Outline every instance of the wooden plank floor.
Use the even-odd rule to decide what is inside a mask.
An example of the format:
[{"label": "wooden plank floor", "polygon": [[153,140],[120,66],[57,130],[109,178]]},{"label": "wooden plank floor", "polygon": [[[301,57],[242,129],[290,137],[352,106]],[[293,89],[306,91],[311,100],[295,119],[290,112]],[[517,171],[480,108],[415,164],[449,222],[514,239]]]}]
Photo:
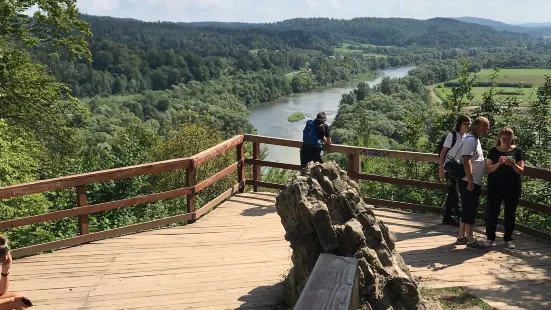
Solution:
[{"label": "wooden plank floor", "polygon": [[160,229],[96,242],[77,247],[60,250],[53,253],[20,259],[14,262],[11,272],[10,290],[25,292],[36,306],[32,309],[95,309],[100,310],[121,309],[278,309],[282,292],[281,282],[291,266],[291,250],[284,238],[284,230],[274,208],[274,195],[249,193],[235,196],[195,223],[184,227]]},{"label": "wooden plank floor", "polygon": [[[36,305],[36,309],[277,309],[282,288],[279,284],[290,267],[291,250],[284,238],[284,231],[274,207],[274,195],[246,193],[235,196],[193,225],[145,232],[96,242],[47,254],[16,260],[12,268],[11,290],[26,292]],[[499,309],[551,309],[551,244],[519,234],[514,235],[517,250],[506,250],[501,242],[488,252],[470,250],[454,245],[456,228],[442,225],[439,217],[420,215],[377,208],[376,213],[396,234],[399,240],[397,246],[413,274],[423,286],[434,287],[466,286],[491,305]],[[483,227],[477,227],[481,233]]]},{"label": "wooden plank floor", "polygon": [[[551,244],[518,233],[513,236],[517,249],[509,250],[505,248],[502,239],[503,233],[498,233],[497,245],[493,246],[489,251],[467,250],[465,245],[458,246],[454,244],[458,228],[442,225],[440,217],[421,215],[385,209],[378,209],[375,214],[397,235],[398,241],[396,245],[413,275],[423,286],[436,288],[441,287],[466,286],[478,297],[497,309],[551,309]],[[475,228],[477,232],[477,238],[485,239],[483,224],[477,224]],[[498,231],[502,232],[503,228],[499,226]]]}]

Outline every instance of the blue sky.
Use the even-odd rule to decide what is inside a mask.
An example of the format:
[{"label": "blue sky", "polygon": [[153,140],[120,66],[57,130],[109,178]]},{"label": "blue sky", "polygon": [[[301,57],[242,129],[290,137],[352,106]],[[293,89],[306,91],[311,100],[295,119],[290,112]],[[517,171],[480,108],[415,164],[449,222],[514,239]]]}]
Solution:
[{"label": "blue sky", "polygon": [[447,17],[470,16],[489,18],[510,23],[537,22],[551,22],[551,1],[547,0],[368,0],[78,0],[77,5],[83,13],[119,17],[129,17],[149,21],[232,21],[255,22],[270,22],[297,17],[318,17],[349,18],[366,16],[375,17],[407,17],[421,19],[436,17]]}]

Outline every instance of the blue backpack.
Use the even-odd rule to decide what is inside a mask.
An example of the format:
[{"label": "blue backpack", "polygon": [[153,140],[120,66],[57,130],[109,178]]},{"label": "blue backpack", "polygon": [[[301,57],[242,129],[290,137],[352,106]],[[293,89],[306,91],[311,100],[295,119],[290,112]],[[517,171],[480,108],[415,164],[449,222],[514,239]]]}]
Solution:
[{"label": "blue backpack", "polygon": [[320,140],[316,132],[315,127],[314,120],[308,120],[304,129],[303,130],[303,141],[304,145],[308,146],[312,146],[321,147],[322,145]]}]

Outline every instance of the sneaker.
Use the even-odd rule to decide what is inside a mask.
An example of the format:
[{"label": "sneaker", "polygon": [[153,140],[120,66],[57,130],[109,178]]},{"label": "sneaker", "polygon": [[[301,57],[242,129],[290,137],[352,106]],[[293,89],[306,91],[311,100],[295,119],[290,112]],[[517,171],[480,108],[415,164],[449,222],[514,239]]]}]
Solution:
[{"label": "sneaker", "polygon": [[454,226],[458,227],[459,226],[459,222],[453,218],[451,217],[447,217],[449,218],[443,218],[442,223],[442,224]]},{"label": "sneaker", "polygon": [[513,243],[512,241],[509,241],[505,242],[505,245],[507,249],[516,249],[516,247]]},{"label": "sneaker", "polygon": [[455,244],[460,245],[466,245],[468,244],[468,240],[466,236],[462,236],[464,237],[457,237],[457,239],[455,243]]},{"label": "sneaker", "polygon": [[466,248],[469,249],[483,250],[487,250],[490,246],[486,244],[480,243],[476,240],[472,241],[474,242],[468,243]]},{"label": "sneaker", "polygon": [[488,244],[491,246],[492,246],[496,245],[495,240],[487,239],[486,242]]}]

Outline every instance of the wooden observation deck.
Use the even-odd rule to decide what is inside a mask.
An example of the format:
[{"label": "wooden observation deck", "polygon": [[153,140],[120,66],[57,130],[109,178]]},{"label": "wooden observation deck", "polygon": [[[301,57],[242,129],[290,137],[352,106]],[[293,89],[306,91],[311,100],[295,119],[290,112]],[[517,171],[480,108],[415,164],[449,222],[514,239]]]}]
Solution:
[{"label": "wooden observation deck", "polygon": [[[291,265],[291,250],[284,238],[284,231],[274,206],[275,194],[259,192],[260,188],[279,188],[283,186],[260,181],[260,165],[298,170],[299,166],[260,161],[260,142],[298,148],[301,142],[258,136],[237,136],[193,157],[46,180],[0,188],[0,199],[75,187],[78,204],[76,208],[0,222],[1,230],[69,217],[79,217],[80,234],[75,237],[13,250],[14,262],[11,272],[10,290],[25,292],[39,309],[279,309],[283,290],[282,282]],[[375,213],[398,237],[397,247],[413,274],[424,287],[466,286],[479,297],[498,309],[551,309],[551,239],[549,234],[519,225],[515,236],[516,250],[506,250],[501,242],[488,252],[466,251],[464,246],[453,245],[457,228],[441,225],[441,217],[419,213],[442,214],[442,208],[364,197],[366,203],[376,206]],[[170,171],[185,168],[187,175],[187,187],[179,189],[88,206],[86,185],[90,184]],[[88,232],[88,214],[127,207],[148,202],[175,198],[187,195],[187,212],[177,216],[99,232]],[[374,156],[417,161],[436,162],[437,155],[332,145],[328,151],[348,154],[348,173],[354,178],[443,191],[443,184],[364,174],[359,171],[360,156]],[[236,148],[237,159],[234,164],[201,182],[195,183],[195,168],[220,154]],[[195,195],[208,186],[237,171],[237,184],[214,199],[195,210]],[[551,171],[527,167],[525,176],[551,181]],[[551,214],[551,206],[521,200],[520,206],[545,214]],[[253,159],[244,159],[244,142],[253,142]],[[252,180],[245,179],[245,164],[253,165]],[[168,224],[188,221],[189,225],[166,228]],[[245,185],[253,185],[253,192],[245,192]],[[52,253],[33,255],[52,249]],[[477,226],[478,233],[482,233],[482,226]]]}]

